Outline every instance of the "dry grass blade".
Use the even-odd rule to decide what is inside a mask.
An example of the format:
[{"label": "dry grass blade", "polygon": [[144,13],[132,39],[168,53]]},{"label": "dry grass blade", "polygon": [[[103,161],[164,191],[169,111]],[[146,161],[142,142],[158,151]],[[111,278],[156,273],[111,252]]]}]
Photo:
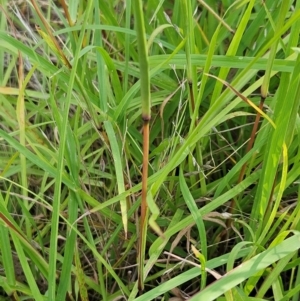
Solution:
[{"label": "dry grass blade", "polygon": [[268,120],[271,125],[275,128],[277,127],[270,117],[266,114],[258,107],[246,97],[229,84],[227,81],[221,79],[216,76],[209,74],[205,74],[208,76],[214,78],[229,88],[239,97],[245,102],[253,108],[254,108],[256,112],[257,112],[267,120]]}]

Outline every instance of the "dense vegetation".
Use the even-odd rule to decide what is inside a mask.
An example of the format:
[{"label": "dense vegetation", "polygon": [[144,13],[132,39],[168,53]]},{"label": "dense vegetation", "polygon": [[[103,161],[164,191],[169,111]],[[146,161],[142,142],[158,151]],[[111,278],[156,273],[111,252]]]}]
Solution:
[{"label": "dense vegetation", "polygon": [[300,94],[300,58],[299,54],[300,0],[220,0],[155,0],[124,0],[20,1],[2,0],[0,20],[0,188],[0,290],[1,300],[151,300],[257,300],[300,301],[300,275],[298,250],[300,246],[300,217],[299,186],[300,162],[299,110]]}]

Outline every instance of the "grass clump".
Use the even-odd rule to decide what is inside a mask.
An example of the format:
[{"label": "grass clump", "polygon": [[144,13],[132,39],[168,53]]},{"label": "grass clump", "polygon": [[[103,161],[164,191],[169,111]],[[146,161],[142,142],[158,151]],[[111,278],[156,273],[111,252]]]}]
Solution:
[{"label": "grass clump", "polygon": [[299,35],[300,1],[155,1],[35,1],[26,1],[2,1],[0,59],[0,137],[1,141],[0,180],[0,295],[14,300],[161,300],[268,300],[299,300],[299,278],[299,122],[300,76]]}]

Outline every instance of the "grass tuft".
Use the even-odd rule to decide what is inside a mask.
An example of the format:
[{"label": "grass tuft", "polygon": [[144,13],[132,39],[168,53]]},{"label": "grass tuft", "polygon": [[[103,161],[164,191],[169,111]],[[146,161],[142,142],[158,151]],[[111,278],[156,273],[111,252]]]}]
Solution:
[{"label": "grass tuft", "polygon": [[166,1],[52,1],[1,1],[0,37],[0,299],[7,300],[162,300],[258,300],[299,301],[299,233],[300,227],[299,188],[300,144],[299,140],[300,70],[299,43],[300,1],[247,0]]}]

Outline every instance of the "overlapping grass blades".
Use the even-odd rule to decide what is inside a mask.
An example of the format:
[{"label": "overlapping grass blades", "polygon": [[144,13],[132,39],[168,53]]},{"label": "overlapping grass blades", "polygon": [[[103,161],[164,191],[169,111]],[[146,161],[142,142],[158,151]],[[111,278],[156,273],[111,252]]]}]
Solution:
[{"label": "overlapping grass blades", "polygon": [[[37,300],[114,300],[124,298],[130,300],[177,299],[206,300],[299,300],[299,160],[299,108],[300,78],[299,43],[300,1],[180,1],[61,1],[61,6],[50,0],[31,7],[14,7],[11,1],[3,1],[0,23],[0,142],[0,210],[0,294],[19,300],[26,298]],[[149,202],[151,208],[148,222],[147,207]]]}]

